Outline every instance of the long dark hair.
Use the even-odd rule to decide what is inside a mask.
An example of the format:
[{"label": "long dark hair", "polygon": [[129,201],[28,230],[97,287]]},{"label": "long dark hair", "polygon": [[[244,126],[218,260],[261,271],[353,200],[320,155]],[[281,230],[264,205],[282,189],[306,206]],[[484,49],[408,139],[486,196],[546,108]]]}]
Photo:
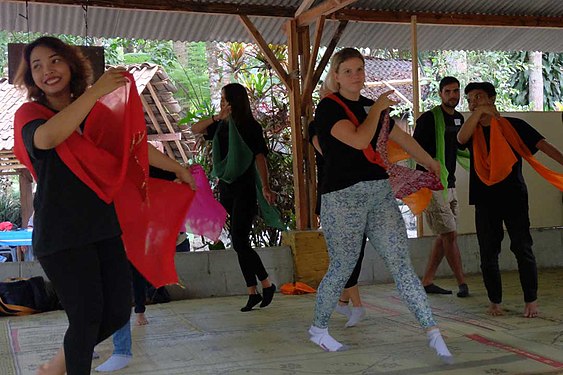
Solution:
[{"label": "long dark hair", "polygon": [[22,59],[14,80],[16,86],[26,88],[28,93],[28,99],[46,104],[46,100],[43,91],[36,86],[32,75],[30,60],[30,56],[34,48],[40,46],[44,46],[51,49],[63,58],[70,68],[71,73],[70,90],[73,98],[76,98],[83,94],[87,87],[93,83],[93,71],[90,62],[80,51],[77,47],[69,45],[57,38],[47,36],[41,37],[30,43],[24,49]]},{"label": "long dark hair", "polygon": [[234,121],[237,126],[242,126],[255,120],[252,113],[248,95],[246,88],[240,84],[236,83],[231,83],[226,85],[222,88],[225,100],[228,102],[231,107],[231,115]]}]

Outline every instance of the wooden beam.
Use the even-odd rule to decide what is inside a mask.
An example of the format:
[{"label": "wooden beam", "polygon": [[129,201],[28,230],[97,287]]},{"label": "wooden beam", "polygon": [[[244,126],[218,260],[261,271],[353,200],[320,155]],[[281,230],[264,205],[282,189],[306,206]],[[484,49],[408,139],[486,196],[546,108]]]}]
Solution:
[{"label": "wooden beam", "polygon": [[316,0],[303,0],[303,1],[297,10],[294,15],[294,17],[298,17],[300,15],[305,11],[309,9],[314,2]]},{"label": "wooden beam", "polygon": [[[412,79],[401,79],[397,80],[390,80],[380,81],[366,82],[365,85],[367,87],[380,87],[385,86],[388,84],[395,86],[399,86],[403,85],[412,84]],[[426,78],[424,79],[419,80],[420,83],[427,83],[430,81]]]},{"label": "wooden beam", "polygon": [[[313,89],[316,84],[316,81],[313,85],[313,77],[315,70],[315,65],[319,50],[324,28],[325,22],[325,16],[321,16],[317,21],[312,49],[307,66],[306,73],[303,85],[303,96],[307,95],[309,92],[312,94]],[[308,100],[303,97],[302,101],[307,102]]]},{"label": "wooden beam", "polygon": [[413,107],[413,103],[405,96],[395,87],[389,83],[385,81],[382,81],[383,84],[387,87],[392,90],[394,90],[394,95],[398,96],[401,99],[406,102],[409,106]]},{"label": "wooden beam", "polygon": [[21,164],[9,164],[7,165],[0,165],[0,171],[8,170],[12,171],[10,170],[26,169],[25,165]]},{"label": "wooden beam", "polygon": [[[411,71],[413,86],[413,110],[414,122],[416,126],[416,120],[418,119],[420,110],[420,92],[418,70],[418,49],[417,28],[417,24],[418,20],[416,15],[411,17],[411,50],[412,60]],[[424,235],[423,216],[420,212],[416,217],[417,221],[417,237],[421,237]],[[408,132],[408,126],[407,129]]]},{"label": "wooden beam", "polygon": [[246,15],[239,15],[240,19],[247,30],[253,38],[258,45],[268,62],[273,68],[276,72],[279,78],[288,89],[290,86],[288,74],[274,54],[269,47],[268,44],[257,29]]},{"label": "wooden beam", "polygon": [[[296,226],[296,230],[302,230],[307,229],[309,221],[308,216],[308,196],[305,184],[303,145],[304,140],[303,136],[301,120],[301,99],[299,79],[298,75],[293,74],[289,77],[290,81],[289,90],[290,110],[291,140],[293,160],[293,172]],[[298,61],[299,57],[299,48],[297,27],[294,20],[290,20],[287,24],[288,46],[288,67],[290,71],[299,71]]]},{"label": "wooden beam", "polygon": [[413,90],[413,111],[415,122],[418,118],[420,113],[420,91],[418,69],[418,48],[417,29],[418,21],[417,16],[411,16],[411,53],[412,57],[411,64],[411,70]]},{"label": "wooden beam", "polygon": [[472,14],[446,13],[413,12],[401,11],[389,11],[346,9],[342,9],[334,13],[329,18],[335,20],[344,20],[377,23],[399,23],[410,24],[412,15],[417,17],[417,24],[463,26],[481,26],[504,27],[530,27],[553,28],[563,28],[563,16],[545,17],[547,16],[536,16],[516,15],[512,16],[504,15]]},{"label": "wooden beam", "polygon": [[159,142],[167,141],[165,142],[172,141],[178,141],[182,139],[182,133],[169,133],[165,134],[151,134],[147,136],[148,141],[161,141]]},{"label": "wooden beam", "polygon": [[[146,87],[149,91],[162,117],[164,122],[170,133],[175,133],[175,131],[167,117],[167,113],[162,105],[154,88],[150,82],[149,82]],[[188,163],[188,158],[179,140],[173,141],[176,145],[184,163]],[[175,158],[173,155],[172,157],[174,160]]]},{"label": "wooden beam", "polygon": [[296,18],[297,27],[301,27],[312,24],[317,19],[322,16],[327,16],[357,1],[358,0],[327,0],[319,5],[304,12]]},{"label": "wooden beam", "polygon": [[[310,30],[308,26],[304,27],[298,28],[299,54],[300,58],[299,62],[300,70],[299,74],[301,89],[301,93],[304,85],[304,80],[306,76],[310,74],[310,69],[314,69],[314,62],[312,67],[309,65],[311,60],[311,52],[310,47],[311,43],[310,38]],[[303,110],[302,113],[303,116]]]},{"label": "wooden beam", "polygon": [[19,185],[20,195],[21,215],[22,223],[21,227],[26,229],[29,219],[34,212],[33,205],[33,196],[32,185],[33,179],[30,172],[26,169],[19,172]]},{"label": "wooden beam", "polygon": [[[156,131],[160,134],[164,134],[156,117],[150,106],[147,102],[143,95],[141,93],[140,98],[141,100],[144,108],[152,123]],[[175,159],[175,155],[171,147],[168,143],[168,142],[163,143],[163,144],[167,153],[169,157]]]},{"label": "wooden beam", "polygon": [[[237,4],[230,2],[205,2],[184,0],[180,1],[144,0],[42,0],[28,0],[28,3],[55,4],[56,5],[71,5],[120,9],[150,10],[161,11],[168,11],[192,13],[259,16],[270,17],[293,18],[295,13],[295,7],[286,7],[277,5],[257,6],[253,4]],[[13,2],[27,3],[25,0],[9,0]]]},{"label": "wooden beam", "polygon": [[308,91],[304,93],[302,99],[303,105],[308,105],[305,100],[310,97],[315,86],[318,82],[332,55],[349,21],[340,21],[337,29],[334,34],[332,39],[326,49],[324,54],[322,58],[314,72],[310,87],[305,87]]}]

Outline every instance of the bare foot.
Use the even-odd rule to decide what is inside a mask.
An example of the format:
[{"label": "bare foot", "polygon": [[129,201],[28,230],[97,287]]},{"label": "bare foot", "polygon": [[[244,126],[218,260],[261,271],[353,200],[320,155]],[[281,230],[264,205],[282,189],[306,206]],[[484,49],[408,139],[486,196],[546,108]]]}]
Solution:
[{"label": "bare foot", "polygon": [[37,370],[36,375],[64,375],[66,372],[65,358],[63,349],[61,348],[53,358],[48,362],[40,366]]},{"label": "bare foot", "polygon": [[146,325],[149,323],[144,314],[145,313],[137,313],[136,316],[136,325],[140,326],[145,325]]},{"label": "bare foot", "polygon": [[539,310],[537,305],[537,301],[532,301],[534,302],[526,303],[525,306],[524,313],[524,317],[529,318],[534,318],[538,317],[539,313]]},{"label": "bare foot", "polygon": [[500,304],[490,303],[489,307],[487,310],[487,314],[491,315],[492,316],[500,316],[504,315],[504,311],[502,309]]}]

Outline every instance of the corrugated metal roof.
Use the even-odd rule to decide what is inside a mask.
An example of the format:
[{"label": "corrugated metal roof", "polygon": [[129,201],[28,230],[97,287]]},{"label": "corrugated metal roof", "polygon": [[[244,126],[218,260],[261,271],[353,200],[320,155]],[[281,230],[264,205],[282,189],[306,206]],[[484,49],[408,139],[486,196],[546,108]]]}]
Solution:
[{"label": "corrugated metal roof", "polygon": [[[168,40],[201,41],[229,41],[254,42],[236,15],[211,14],[88,7],[88,36],[136,38]],[[418,50],[540,50],[548,52],[563,52],[563,28],[478,27],[419,25],[418,30]],[[498,0],[494,1],[474,0],[455,1],[433,0],[362,0],[352,4],[351,8],[413,13],[412,12],[507,15],[563,17],[563,0]],[[394,24],[350,22],[340,41],[341,46],[402,49],[410,48],[410,24]],[[29,30],[36,32],[86,35],[84,23],[84,12],[80,6],[29,3]],[[0,29],[14,31],[27,31],[28,23],[18,14],[25,14],[25,2],[0,2]],[[287,38],[281,27],[288,18],[251,16],[251,20],[269,44],[287,44]],[[228,0],[229,3],[262,7],[275,6],[297,9],[302,0]],[[322,44],[327,44],[335,27],[335,21],[328,21]],[[201,0],[200,3],[217,3],[211,0]]]}]

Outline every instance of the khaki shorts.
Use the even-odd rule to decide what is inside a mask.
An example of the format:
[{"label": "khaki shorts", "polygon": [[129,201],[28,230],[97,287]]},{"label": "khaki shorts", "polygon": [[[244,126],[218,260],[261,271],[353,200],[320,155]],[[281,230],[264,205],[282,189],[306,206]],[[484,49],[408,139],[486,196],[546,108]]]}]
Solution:
[{"label": "khaki shorts", "polygon": [[458,204],[456,192],[455,188],[447,188],[447,199],[444,195],[444,191],[432,191],[432,198],[428,206],[425,211],[425,217],[429,226],[434,234],[443,234],[456,231],[457,227]]}]

